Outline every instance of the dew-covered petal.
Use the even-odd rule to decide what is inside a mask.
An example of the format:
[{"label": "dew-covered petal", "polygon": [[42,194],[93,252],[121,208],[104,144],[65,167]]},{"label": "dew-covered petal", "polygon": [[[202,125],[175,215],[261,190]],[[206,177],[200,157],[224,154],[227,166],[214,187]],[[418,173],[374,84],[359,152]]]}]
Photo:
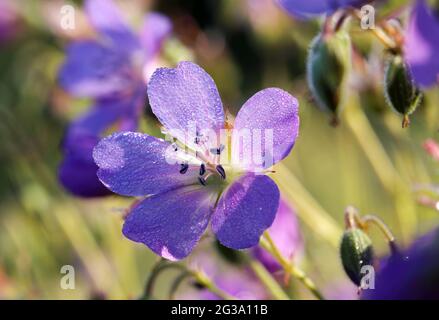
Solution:
[{"label": "dew-covered petal", "polygon": [[280,6],[285,10],[291,15],[295,17],[301,18],[305,18],[323,14],[328,13],[332,13],[341,8],[351,6],[357,6],[363,4],[367,2],[367,0],[277,0]]},{"label": "dew-covered petal", "polygon": [[[299,223],[295,214],[294,210],[286,201],[281,198],[276,216],[272,225],[267,231],[270,235],[277,248],[284,258],[289,261],[301,251],[303,243],[299,227]],[[253,252],[256,258],[271,272],[275,272],[281,268],[280,264],[264,249],[258,246],[253,249]]]},{"label": "dew-covered petal", "polygon": [[68,48],[66,60],[62,66],[59,73],[59,80],[62,87],[72,95],[87,97],[97,97],[106,96],[123,91],[132,86],[132,70],[129,57],[124,53],[110,46],[94,41],[80,41],[72,43]]},{"label": "dew-covered petal", "polygon": [[123,227],[123,234],[132,241],[139,242],[144,244],[157,254],[169,260],[177,260],[182,259],[188,256],[201,237],[207,227],[214,203],[215,197],[206,192],[206,188],[199,186],[188,186],[149,197],[138,204],[129,214]]},{"label": "dew-covered petal", "polygon": [[265,169],[270,167],[287,156],[293,147],[299,131],[299,124],[298,103],[297,99],[285,91],[277,88],[269,88],[258,92],[249,99],[241,108],[236,118],[232,138],[232,163],[248,170],[256,170]]},{"label": "dew-covered petal", "polygon": [[439,16],[435,16],[429,8],[424,0],[418,0],[415,5],[412,12],[406,33],[404,50],[406,59],[411,69],[414,79],[420,86],[427,87],[438,83],[439,79]]},{"label": "dew-covered petal", "polygon": [[160,68],[155,71],[150,80],[148,87],[148,95],[150,104],[153,112],[168,131],[182,142],[189,146],[194,146],[193,142],[198,133],[210,131],[216,133],[224,127],[224,113],[222,103],[216,86],[212,78],[199,66],[191,62],[180,62],[176,68]]},{"label": "dew-covered petal", "polygon": [[221,197],[212,218],[212,228],[218,239],[225,246],[235,249],[245,249],[257,245],[260,237],[264,231],[272,225],[279,205],[279,191],[277,186],[272,179],[265,175],[257,175],[248,173],[235,181],[225,192]]},{"label": "dew-covered petal", "polygon": [[147,14],[144,20],[140,35],[140,39],[147,59],[151,59],[160,51],[163,41],[171,34],[172,28],[171,20],[167,17],[158,13],[152,12]]},{"label": "dew-covered petal", "polygon": [[93,155],[95,161],[99,168],[97,175],[104,185],[112,191],[119,194],[129,196],[140,196],[159,193],[174,189],[189,184],[195,184],[197,180],[198,169],[192,168],[185,174],[180,173],[180,164],[176,162],[174,155],[174,150],[170,143],[160,139],[144,134],[132,132],[122,132],[113,134],[101,140],[94,150]]}]

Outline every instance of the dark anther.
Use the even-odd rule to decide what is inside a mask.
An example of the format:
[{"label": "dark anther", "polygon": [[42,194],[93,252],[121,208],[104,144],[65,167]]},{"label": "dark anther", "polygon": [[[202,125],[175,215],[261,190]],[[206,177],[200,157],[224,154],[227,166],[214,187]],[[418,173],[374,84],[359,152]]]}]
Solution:
[{"label": "dark anther", "polygon": [[216,155],[220,155],[221,153],[224,149],[225,148],[224,145],[221,144],[219,148],[211,148],[210,151],[211,153]]},{"label": "dark anther", "polygon": [[204,186],[206,186],[207,185],[206,180],[202,177],[198,177],[198,180],[200,183],[201,184]]},{"label": "dark anther", "polygon": [[189,165],[186,163],[182,163],[181,166],[181,168],[179,172],[182,174],[184,174],[188,171]]},{"label": "dark anther", "polygon": [[217,165],[216,168],[217,172],[221,175],[222,179],[226,180],[224,179],[226,179],[226,174],[224,169],[221,165]]},{"label": "dark anther", "polygon": [[199,175],[202,176],[204,175],[206,171],[205,164],[203,164],[205,163],[201,164],[199,172]]},{"label": "dark anther", "polygon": [[203,135],[199,133],[198,129],[196,132],[196,136],[194,140],[195,145],[196,144],[199,144],[201,142],[201,138]]},{"label": "dark anther", "polygon": [[171,145],[173,149],[175,152],[178,151],[178,147],[177,144],[174,143]]}]

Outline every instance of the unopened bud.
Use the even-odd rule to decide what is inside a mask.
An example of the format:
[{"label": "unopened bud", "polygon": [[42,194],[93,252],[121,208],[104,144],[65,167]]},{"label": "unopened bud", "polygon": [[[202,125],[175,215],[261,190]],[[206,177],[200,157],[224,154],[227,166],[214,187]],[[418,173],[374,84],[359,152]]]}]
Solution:
[{"label": "unopened bud", "polygon": [[335,125],[339,113],[344,103],[345,89],[351,65],[351,41],[348,33],[342,29],[339,31],[319,34],[313,41],[310,48],[307,65],[308,84],[316,101],[320,108],[332,114],[334,118],[333,120]]},{"label": "unopened bud", "polygon": [[388,60],[385,73],[385,88],[384,90],[387,103],[392,107],[392,109],[403,116],[402,127],[405,128],[410,124],[409,115],[415,111],[422,99],[422,93],[415,84],[408,66],[400,55],[392,55],[392,57]]},{"label": "unopened bud", "polygon": [[341,258],[344,269],[348,276],[356,286],[361,286],[361,279],[363,275],[361,271],[363,266],[369,266],[373,265],[374,258],[374,254],[371,240],[367,234],[360,229],[353,227],[355,228],[349,228],[344,232],[341,243],[340,250]]}]

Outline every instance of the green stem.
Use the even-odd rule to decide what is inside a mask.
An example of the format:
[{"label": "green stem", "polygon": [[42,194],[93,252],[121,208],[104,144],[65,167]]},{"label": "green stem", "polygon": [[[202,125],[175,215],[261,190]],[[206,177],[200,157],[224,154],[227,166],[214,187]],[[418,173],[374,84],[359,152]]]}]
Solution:
[{"label": "green stem", "polygon": [[183,281],[188,278],[192,276],[192,274],[188,271],[183,271],[173,282],[169,290],[169,295],[168,295],[170,300],[174,300],[175,299],[175,295]]},{"label": "green stem", "polygon": [[268,290],[269,290],[273,297],[278,300],[289,300],[288,296],[278,283],[261,263],[255,260],[250,260],[249,264],[251,268],[258,278],[266,288]]},{"label": "green stem", "polygon": [[332,245],[332,247],[338,250],[340,238],[343,231],[342,229],[330,214],[324,210],[297,178],[284,164],[280,163],[276,165],[276,174],[273,175],[273,179],[276,181],[285,197],[285,201],[292,201],[289,199],[294,199],[291,205],[297,208],[297,214],[301,220],[305,223],[318,235],[322,237]]},{"label": "green stem", "polygon": [[292,262],[287,261],[282,255],[276,246],[268,232],[266,231],[264,234],[264,239],[261,240],[260,245],[272,255],[278,262],[282,267],[286,273],[290,274],[301,282],[317,299],[321,300],[325,299],[322,293],[318,289],[314,283],[305,273],[305,272],[296,266],[294,266]]},{"label": "green stem", "polygon": [[215,285],[213,281],[212,281],[203,273],[199,271],[192,271],[191,273],[198,282],[207,289],[219,297],[225,300],[236,300],[236,298],[221,289]]},{"label": "green stem", "polygon": [[146,283],[144,291],[140,297],[139,296],[139,300],[146,300],[151,299],[155,285],[156,282],[158,277],[161,273],[163,271],[167,269],[175,268],[180,269],[186,271],[184,266],[178,264],[174,264],[168,263],[165,260],[161,259],[156,263],[147,280]]},{"label": "green stem", "polygon": [[394,196],[395,202],[396,212],[401,229],[401,238],[407,242],[414,236],[417,223],[417,217],[413,201],[413,196],[410,190],[396,169],[380,140],[373,130],[369,121],[360,106],[357,95],[352,95],[349,103],[352,107],[344,111],[345,122],[365,154],[386,191]]}]

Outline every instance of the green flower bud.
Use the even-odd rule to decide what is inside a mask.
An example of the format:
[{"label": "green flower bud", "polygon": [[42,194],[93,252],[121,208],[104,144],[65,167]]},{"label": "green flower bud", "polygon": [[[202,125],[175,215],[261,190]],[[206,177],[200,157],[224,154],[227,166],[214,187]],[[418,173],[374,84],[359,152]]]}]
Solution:
[{"label": "green flower bud", "polygon": [[325,111],[331,112],[334,117],[334,123],[335,125],[339,113],[343,105],[345,96],[345,89],[351,65],[351,41],[348,33],[342,29],[336,32],[324,33],[319,34],[313,41],[311,45],[308,57],[307,68],[308,84],[319,107]]},{"label": "green flower bud", "polygon": [[422,99],[422,92],[417,87],[414,82],[409,68],[400,55],[393,55],[387,62],[384,81],[385,87],[384,89],[386,100],[390,107],[395,111],[403,116],[402,128],[406,128],[410,123],[409,119],[409,115],[415,111]]},{"label": "green flower bud", "polygon": [[362,275],[361,270],[363,266],[373,265],[374,258],[374,254],[371,240],[366,233],[364,233],[361,229],[355,228],[349,228],[344,232],[341,243],[340,250],[342,263],[345,271],[353,283],[360,287]]}]

